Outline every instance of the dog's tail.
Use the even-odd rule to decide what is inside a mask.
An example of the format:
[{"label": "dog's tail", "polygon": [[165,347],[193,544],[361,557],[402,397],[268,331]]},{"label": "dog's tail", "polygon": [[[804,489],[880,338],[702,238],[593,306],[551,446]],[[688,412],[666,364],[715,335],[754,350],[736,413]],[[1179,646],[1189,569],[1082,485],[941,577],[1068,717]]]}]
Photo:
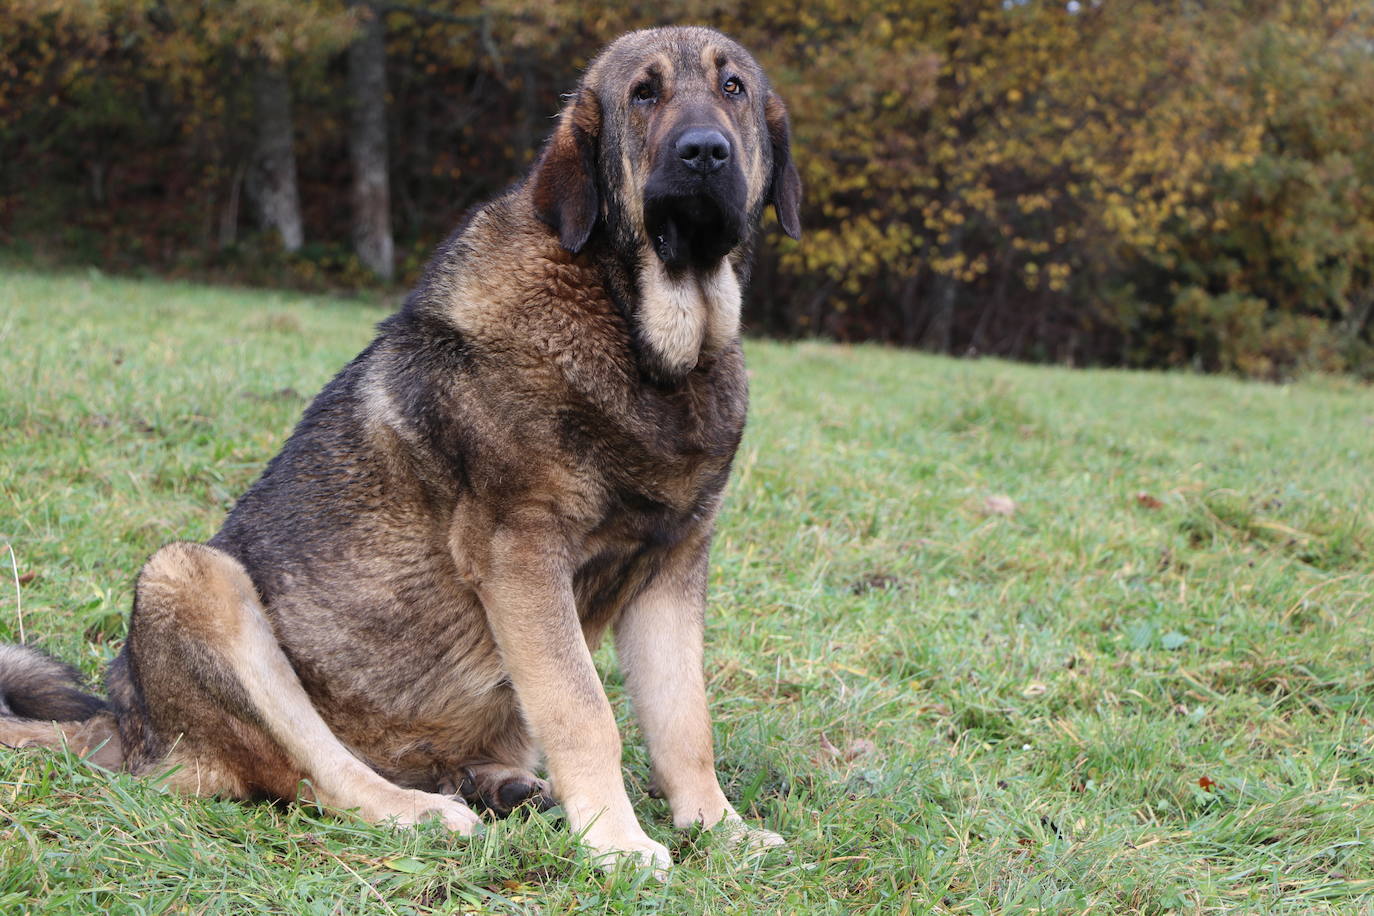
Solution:
[{"label": "dog's tail", "polygon": [[114,718],[104,700],[82,690],[80,674],[73,668],[36,649],[12,645],[0,645],[0,745],[12,747],[65,747],[103,767],[117,768],[123,758]]},{"label": "dog's tail", "polygon": [[0,645],[0,717],[48,721],[84,721],[105,710],[107,706],[103,700],[82,690],[80,676],[75,669],[36,649],[13,645]]}]

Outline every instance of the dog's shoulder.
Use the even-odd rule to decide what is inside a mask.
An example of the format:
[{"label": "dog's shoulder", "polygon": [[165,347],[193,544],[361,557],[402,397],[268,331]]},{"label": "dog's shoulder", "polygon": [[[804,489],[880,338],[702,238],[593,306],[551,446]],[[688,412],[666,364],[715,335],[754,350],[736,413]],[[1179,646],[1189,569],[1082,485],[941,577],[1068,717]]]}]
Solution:
[{"label": "dog's shoulder", "polygon": [[520,185],[472,213],[462,228],[440,250],[404,310],[462,337],[474,351],[501,354],[517,360],[533,357],[579,357],[599,361],[619,356],[629,335],[627,322],[616,306],[600,259],[593,253],[573,254],[564,249],[550,229],[535,216],[526,187]]}]

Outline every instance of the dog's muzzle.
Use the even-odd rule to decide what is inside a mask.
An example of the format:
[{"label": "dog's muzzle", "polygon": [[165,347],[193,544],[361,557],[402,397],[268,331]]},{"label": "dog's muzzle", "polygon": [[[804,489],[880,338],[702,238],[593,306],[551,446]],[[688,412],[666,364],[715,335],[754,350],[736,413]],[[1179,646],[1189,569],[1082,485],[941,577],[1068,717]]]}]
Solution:
[{"label": "dog's muzzle", "polygon": [[745,221],[746,191],[744,177],[734,157],[731,142],[722,131],[711,127],[686,127],[668,141],[645,186],[644,223],[656,254],[670,269],[711,268],[740,243]]}]

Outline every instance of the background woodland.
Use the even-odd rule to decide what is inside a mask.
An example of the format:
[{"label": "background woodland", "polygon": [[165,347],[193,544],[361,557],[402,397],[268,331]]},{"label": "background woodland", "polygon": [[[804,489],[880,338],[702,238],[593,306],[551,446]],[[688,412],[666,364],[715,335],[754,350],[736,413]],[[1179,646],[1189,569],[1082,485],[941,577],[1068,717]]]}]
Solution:
[{"label": "background woodland", "polygon": [[806,193],[801,244],[770,231],[761,251],[746,317],[754,333],[885,341],[939,351],[1087,365],[1180,366],[1276,379],[1311,370],[1374,372],[1374,2],[1262,2],[966,0],[690,0],[671,4],[501,0],[388,4],[323,0],[0,0],[0,247],[9,261],[72,263],[272,285],[333,289],[401,286],[468,208],[506,186],[529,165],[578,71],[604,42],[631,28],[670,23],[711,23],[754,50],[789,105]]}]

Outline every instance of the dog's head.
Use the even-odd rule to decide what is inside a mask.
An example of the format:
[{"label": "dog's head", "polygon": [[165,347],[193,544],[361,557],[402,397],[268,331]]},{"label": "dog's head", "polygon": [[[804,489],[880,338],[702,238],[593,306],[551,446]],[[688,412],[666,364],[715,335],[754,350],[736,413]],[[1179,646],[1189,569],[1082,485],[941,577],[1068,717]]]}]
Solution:
[{"label": "dog's head", "polygon": [[800,181],[791,157],[787,110],[752,57],[739,44],[708,28],[657,28],[630,33],[613,42],[595,59],[567,103],[532,175],[532,196],[538,216],[558,233],[562,246],[575,253],[583,248],[595,232],[605,232],[618,250],[632,258],[648,250],[670,270],[707,270],[751,238],[764,207],[771,202],[786,233],[799,239]]}]

